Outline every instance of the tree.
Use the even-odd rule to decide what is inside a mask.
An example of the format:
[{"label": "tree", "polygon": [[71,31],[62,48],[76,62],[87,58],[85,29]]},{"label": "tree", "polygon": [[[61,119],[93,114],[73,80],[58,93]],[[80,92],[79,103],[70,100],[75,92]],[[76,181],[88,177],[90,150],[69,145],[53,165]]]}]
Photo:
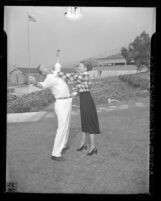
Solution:
[{"label": "tree", "polygon": [[121,53],[122,55],[127,61],[134,60],[135,63],[139,71],[140,70],[141,70],[143,66],[146,66],[149,70],[150,66],[150,52],[151,40],[149,34],[148,34],[144,31],[139,35],[141,36],[137,36],[131,44],[130,42],[128,49],[123,47],[121,50]]},{"label": "tree", "polygon": [[122,55],[125,59],[128,65],[128,63],[129,63],[131,59],[130,60],[129,50],[127,48],[123,47],[122,46],[121,53]]},{"label": "tree", "polygon": [[92,65],[94,67],[96,67],[98,65],[98,61],[94,58],[90,58],[85,61],[89,61]]}]

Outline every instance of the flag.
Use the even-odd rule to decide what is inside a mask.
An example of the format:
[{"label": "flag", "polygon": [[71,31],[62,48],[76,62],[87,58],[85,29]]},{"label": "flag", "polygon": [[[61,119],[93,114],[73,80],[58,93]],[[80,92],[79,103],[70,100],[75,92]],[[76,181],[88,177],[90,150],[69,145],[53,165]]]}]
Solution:
[{"label": "flag", "polygon": [[28,20],[33,22],[37,22],[36,18],[35,18],[32,16],[28,14]]}]

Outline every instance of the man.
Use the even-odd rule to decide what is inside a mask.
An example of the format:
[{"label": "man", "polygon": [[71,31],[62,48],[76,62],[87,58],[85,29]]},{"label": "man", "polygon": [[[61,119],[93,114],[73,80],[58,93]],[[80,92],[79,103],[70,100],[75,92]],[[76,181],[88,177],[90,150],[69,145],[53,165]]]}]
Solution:
[{"label": "man", "polygon": [[38,69],[39,73],[43,75],[46,75],[46,79],[42,82],[36,83],[36,79],[35,81],[34,79],[29,82],[33,83],[36,87],[43,89],[46,88],[50,88],[52,93],[56,99],[54,107],[58,122],[58,126],[54,142],[51,159],[55,160],[60,161],[66,160],[61,156],[63,150],[64,151],[70,148],[66,146],[68,145],[67,144],[69,133],[69,129],[71,117],[72,101],[72,97],[70,94],[69,88],[67,84],[63,79],[56,76],[56,71],[52,71],[52,69],[50,69],[42,65],[39,65],[37,69]]}]

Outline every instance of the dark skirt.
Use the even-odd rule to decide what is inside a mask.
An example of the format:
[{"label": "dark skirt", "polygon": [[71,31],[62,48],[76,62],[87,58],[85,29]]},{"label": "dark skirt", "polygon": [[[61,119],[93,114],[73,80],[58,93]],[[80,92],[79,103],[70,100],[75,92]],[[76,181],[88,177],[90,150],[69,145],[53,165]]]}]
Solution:
[{"label": "dark skirt", "polygon": [[81,92],[79,93],[80,101],[80,107],[81,123],[82,131],[86,133],[93,134],[100,134],[100,132],[98,118],[95,104],[92,97],[90,92]]}]

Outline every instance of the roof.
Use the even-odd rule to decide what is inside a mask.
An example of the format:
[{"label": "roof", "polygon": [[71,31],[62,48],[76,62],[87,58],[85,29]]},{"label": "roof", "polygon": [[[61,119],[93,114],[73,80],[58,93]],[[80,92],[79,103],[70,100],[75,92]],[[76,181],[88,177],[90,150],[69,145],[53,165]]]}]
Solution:
[{"label": "roof", "polygon": [[[20,71],[25,74],[27,73],[31,73],[36,74],[38,73],[37,68],[22,68],[18,67],[20,68],[16,68],[9,72],[9,74],[10,74],[15,71]],[[77,71],[73,68],[61,68],[61,71],[66,73],[71,72],[75,72]]]},{"label": "roof", "polygon": [[17,68],[16,68],[9,72],[9,74],[10,74],[15,71],[21,71],[23,73],[38,73],[37,68],[23,68],[19,67]]},{"label": "roof", "polygon": [[[74,68],[70,67],[71,68],[67,67],[61,67],[61,71],[67,73],[72,72],[76,72],[75,68],[73,67]],[[54,65],[52,65],[47,67],[52,68],[54,69],[55,68]]]},{"label": "roof", "polygon": [[24,73],[38,73],[37,68],[16,68],[19,70],[23,72]]},{"label": "roof", "polygon": [[115,59],[124,59],[124,58],[121,53],[120,53],[106,57],[102,58],[98,58],[98,60],[107,60],[110,59],[108,60]]}]

